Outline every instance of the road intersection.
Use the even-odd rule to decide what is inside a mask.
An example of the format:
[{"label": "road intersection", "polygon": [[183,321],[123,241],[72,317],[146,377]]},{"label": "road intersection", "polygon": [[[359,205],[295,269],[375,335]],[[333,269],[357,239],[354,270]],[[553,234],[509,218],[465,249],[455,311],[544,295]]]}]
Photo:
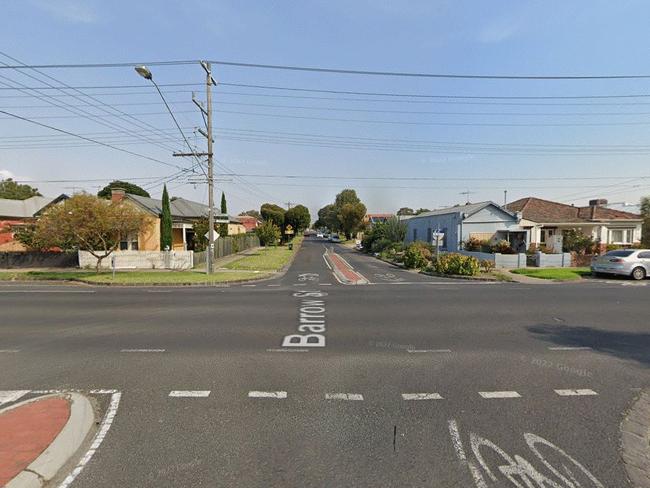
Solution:
[{"label": "road intersection", "polygon": [[[620,449],[620,424],[637,397],[650,385],[650,333],[648,329],[648,288],[598,281],[581,284],[532,285],[460,281],[415,274],[337,245],[332,250],[368,283],[351,285],[338,281],[323,256],[330,244],[308,238],[285,276],[276,279],[221,287],[146,288],[6,284],[1,287],[0,390],[34,395],[34,390],[80,390],[95,398],[103,416],[114,392],[121,394],[112,425],[95,454],[71,486],[78,487],[150,486],[286,486],[599,487],[630,487]],[[287,337],[312,334],[317,337],[286,342]]]}]

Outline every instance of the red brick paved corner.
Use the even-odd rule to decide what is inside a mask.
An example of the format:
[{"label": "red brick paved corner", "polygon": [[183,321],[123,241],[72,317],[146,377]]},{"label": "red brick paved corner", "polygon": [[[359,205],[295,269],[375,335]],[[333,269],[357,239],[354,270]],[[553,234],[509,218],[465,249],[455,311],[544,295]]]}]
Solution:
[{"label": "red brick paved corner", "polygon": [[0,414],[0,478],[0,487],[6,484],[39,457],[55,439],[66,424],[70,416],[70,402],[64,398],[58,397],[45,397],[41,400],[36,400],[8,410]]}]

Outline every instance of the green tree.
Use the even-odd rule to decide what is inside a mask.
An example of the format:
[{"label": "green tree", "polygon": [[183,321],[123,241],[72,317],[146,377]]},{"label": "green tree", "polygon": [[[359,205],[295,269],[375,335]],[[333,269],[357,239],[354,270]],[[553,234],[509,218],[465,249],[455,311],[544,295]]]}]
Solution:
[{"label": "green tree", "polygon": [[101,198],[111,199],[111,190],[117,188],[123,189],[127,193],[140,196],[146,197],[150,197],[149,193],[138,185],[129,182],[118,180],[114,180],[100,190],[96,195]]},{"label": "green tree", "polygon": [[415,215],[418,215],[423,213],[430,212],[430,209],[424,208],[420,208],[415,211]]},{"label": "green tree", "polygon": [[162,197],[162,211],[160,223],[160,246],[161,250],[172,249],[172,221],[169,196],[167,190],[166,185],[164,185]]},{"label": "green tree", "polygon": [[281,229],[283,228],[285,221],[285,215],[286,211],[281,207],[275,204],[269,203],[264,203],[261,207],[260,212],[263,220],[270,220],[274,223]]},{"label": "green tree", "polygon": [[642,245],[647,248],[650,248],[650,196],[641,198],[641,214],[644,220],[642,230]]},{"label": "green tree", "polygon": [[408,207],[402,207],[397,211],[397,215],[399,216],[414,215],[415,213],[413,209]]},{"label": "green tree", "polygon": [[318,229],[324,227],[332,231],[338,231],[340,228],[340,224],[338,220],[336,206],[333,204],[329,204],[322,208],[318,212],[318,219],[315,225]]},{"label": "green tree", "polygon": [[407,226],[406,222],[400,221],[397,217],[393,216],[386,220],[383,224],[382,235],[386,238],[395,243],[402,243],[405,239],[407,230]]},{"label": "green tree", "polygon": [[358,197],[355,190],[351,189],[344,189],[336,196],[334,205],[337,212],[337,218],[340,224],[340,228],[345,234],[348,239],[352,237],[352,234],[360,229],[367,210],[365,206]]},{"label": "green tree", "polygon": [[24,200],[34,196],[43,196],[39,193],[37,188],[34,188],[27,184],[22,184],[18,183],[11,178],[0,181],[0,198],[3,199]]},{"label": "green tree", "polygon": [[261,245],[266,246],[273,245],[274,247],[277,243],[281,236],[281,229],[274,221],[270,220],[265,220],[260,226],[255,229],[256,234],[260,241]]},{"label": "green tree", "polygon": [[[222,191],[220,206],[220,210],[221,214],[228,215],[226,198],[224,192]],[[228,223],[220,223],[218,229],[218,233],[219,231],[220,236],[224,237],[228,235]]]},{"label": "green tree", "polygon": [[303,231],[309,227],[311,221],[311,217],[308,208],[302,205],[296,205],[287,211],[285,215],[285,223],[291,225],[297,233],[298,232]]},{"label": "green tree", "polygon": [[96,270],[99,271],[102,260],[111,254],[119,245],[120,241],[141,233],[150,220],[148,216],[131,205],[123,202],[111,202],[86,194],[77,194],[59,205],[53,206],[46,211],[35,225],[30,236],[31,247],[41,250],[57,247],[64,250],[86,250],[97,259]]},{"label": "green tree", "polygon": [[242,216],[250,216],[254,217],[259,220],[261,220],[261,215],[259,211],[254,209],[252,210],[248,210],[240,213],[239,215]]}]

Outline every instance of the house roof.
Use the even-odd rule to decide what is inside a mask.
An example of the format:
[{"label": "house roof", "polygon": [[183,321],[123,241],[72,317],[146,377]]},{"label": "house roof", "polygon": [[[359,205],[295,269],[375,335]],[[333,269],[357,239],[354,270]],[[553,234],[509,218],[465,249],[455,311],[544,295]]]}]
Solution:
[{"label": "house roof", "polygon": [[237,218],[241,224],[245,227],[247,231],[249,231],[253,230],[258,227],[260,223],[259,219],[253,216],[243,215],[238,215]]},{"label": "house roof", "polygon": [[388,213],[367,213],[366,216],[368,218],[389,218],[393,216],[394,216],[394,214]]},{"label": "house roof", "polygon": [[517,211],[521,212],[523,218],[534,222],[563,223],[577,223],[601,220],[637,220],[641,218],[639,215],[627,212],[594,205],[595,206],[578,207],[533,197],[528,197],[507,204],[506,207],[511,211]]},{"label": "house roof", "polygon": [[[170,210],[172,218],[177,220],[188,219],[188,220],[201,218],[208,215],[209,206],[201,203],[195,202],[179,197],[170,200]],[[130,194],[126,193],[124,197],[136,202],[146,210],[158,216],[162,214],[162,200]],[[228,217],[231,222],[239,222],[238,218]],[[217,211],[215,216],[222,217],[228,216]]]},{"label": "house roof", "polygon": [[56,197],[34,196],[24,200],[0,199],[0,216],[4,217],[21,218],[31,218],[35,216],[48,206],[68,198],[66,194],[62,194]]},{"label": "house roof", "polygon": [[414,219],[424,217],[462,213],[470,216],[489,206],[493,206],[507,213],[511,213],[492,201],[481,202],[472,204],[458,205],[451,207],[444,208],[422,213],[417,215],[411,216],[411,219]]}]

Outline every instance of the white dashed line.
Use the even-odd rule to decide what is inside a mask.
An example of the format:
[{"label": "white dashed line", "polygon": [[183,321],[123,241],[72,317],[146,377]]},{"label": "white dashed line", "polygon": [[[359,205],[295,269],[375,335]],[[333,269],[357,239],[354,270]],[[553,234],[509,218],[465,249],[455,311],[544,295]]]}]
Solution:
[{"label": "white dashed line", "polygon": [[270,284],[266,286],[270,287],[279,287],[282,285],[276,284]]},{"label": "white dashed line", "polygon": [[577,346],[573,347],[569,346],[559,346],[557,347],[548,347],[549,350],[554,351],[564,351],[585,350],[589,350],[593,349],[591,347],[583,346]]},{"label": "white dashed line", "polygon": [[325,393],[325,399],[330,400],[341,400],[360,401],[364,401],[363,395],[359,394],[351,393]]},{"label": "white dashed line", "polygon": [[288,352],[290,353],[294,352],[298,352],[305,353],[310,351],[307,349],[292,349],[276,348],[272,348],[270,349],[266,349],[267,352]]},{"label": "white dashed line", "polygon": [[0,349],[0,353],[17,353],[21,351],[18,349]]},{"label": "white dashed line", "polygon": [[205,398],[209,396],[212,391],[206,390],[194,390],[186,391],[180,390],[178,391],[171,391],[168,396],[171,397],[178,397]]},{"label": "white dashed line", "polygon": [[116,415],[119,405],[121,397],[121,393],[117,392],[112,394],[109,407],[103,419],[99,429],[93,440],[89,449],[74,469],[64,480],[59,486],[58,488],[68,488],[81,472],[85,466],[92,458],[95,453],[102,443],[110,428]]},{"label": "white dashed line", "polygon": [[241,286],[245,287],[255,287],[258,285],[250,284],[246,284]]},{"label": "white dashed line", "polygon": [[29,390],[15,390],[11,391],[0,391],[0,406],[6,403],[13,402],[19,399],[31,391]]},{"label": "white dashed line", "polygon": [[0,294],[5,293],[95,293],[95,290],[0,290]]},{"label": "white dashed line", "polygon": [[409,353],[449,353],[453,352],[449,349],[423,349],[419,350],[413,349],[407,349],[408,354]]},{"label": "white dashed line", "polygon": [[119,352],[126,353],[161,353],[167,351],[164,349],[123,349]]},{"label": "white dashed line", "polygon": [[287,397],[287,391],[249,391],[248,396],[250,398],[265,398],[286,399]]},{"label": "white dashed line", "polygon": [[332,286],[332,283],[320,283],[320,286]]},{"label": "white dashed line", "polygon": [[403,393],[401,397],[405,400],[440,400],[444,398],[441,395],[437,393]]},{"label": "white dashed line", "polygon": [[554,392],[560,396],[589,396],[598,395],[598,393],[593,390],[589,389],[556,389]]},{"label": "white dashed line", "polygon": [[484,392],[479,392],[480,396],[487,399],[494,399],[515,398],[519,398],[522,396],[518,392],[514,391],[488,391]]}]

